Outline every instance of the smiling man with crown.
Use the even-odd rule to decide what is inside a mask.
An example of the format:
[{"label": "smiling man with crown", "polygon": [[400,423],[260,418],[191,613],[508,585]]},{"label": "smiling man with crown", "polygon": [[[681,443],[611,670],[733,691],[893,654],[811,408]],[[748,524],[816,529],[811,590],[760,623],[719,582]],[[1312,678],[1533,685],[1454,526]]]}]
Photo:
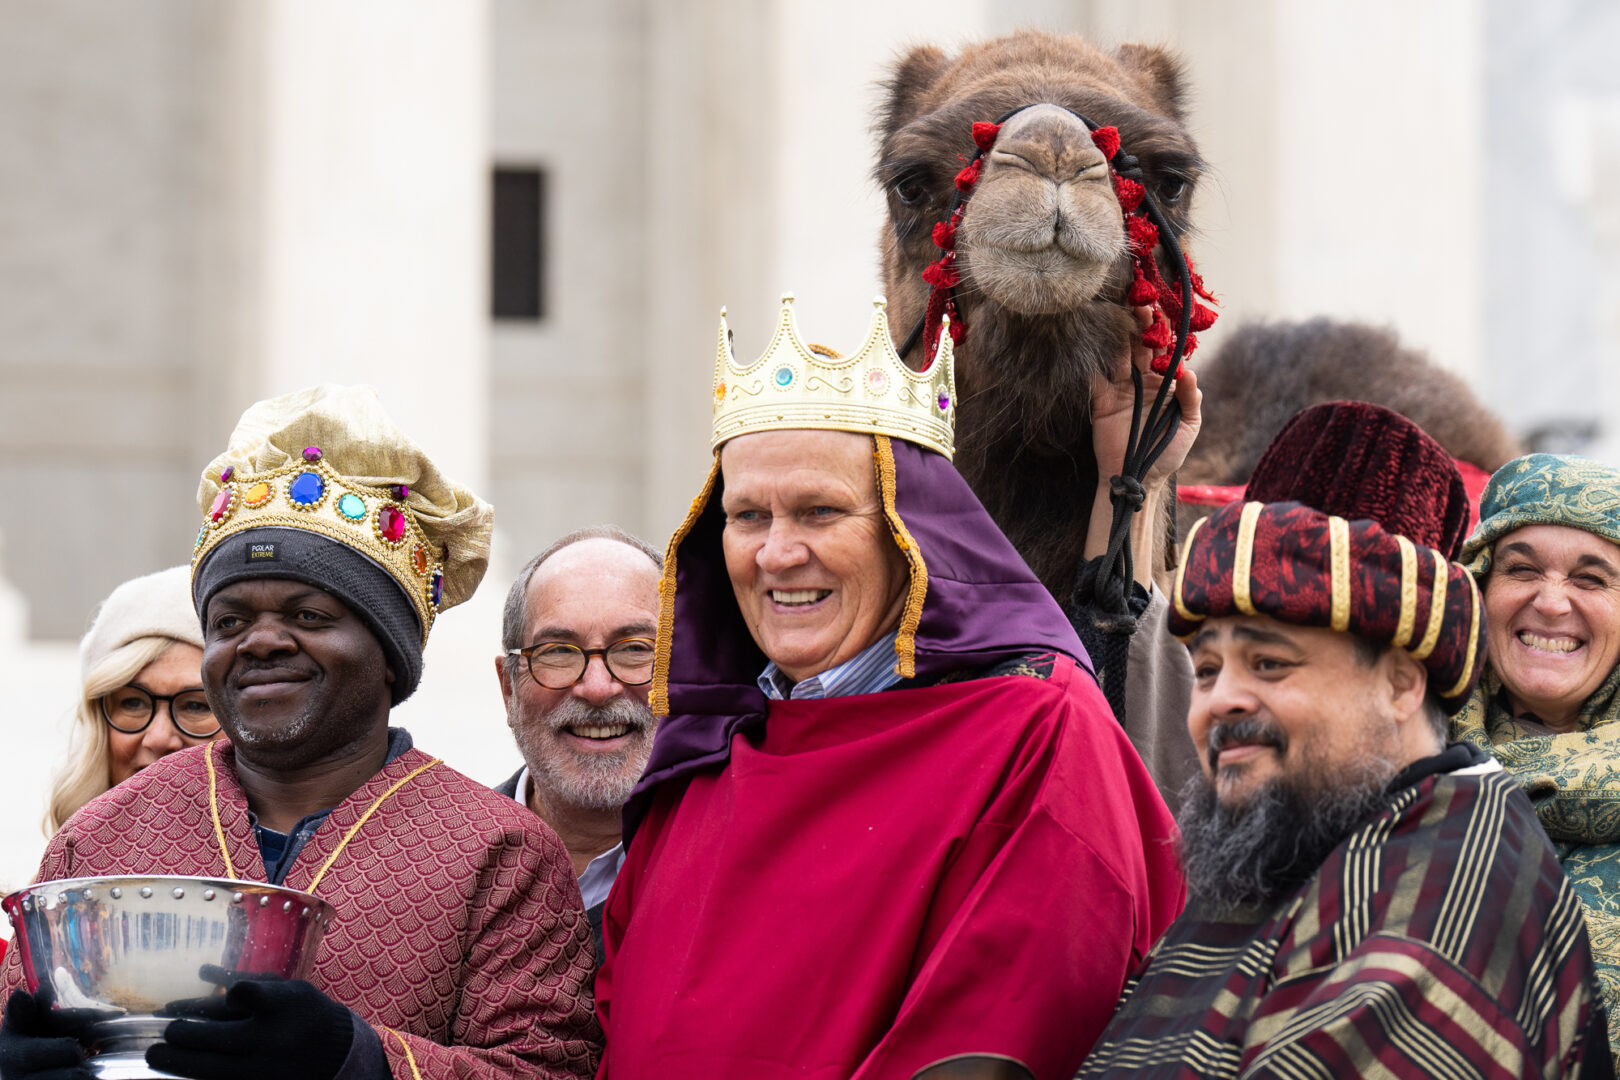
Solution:
[{"label": "smiling man with crown", "polygon": [[[486,569],[494,511],[448,478],[392,423],[371,389],[321,386],[258,403],[244,413],[225,451],[203,471],[199,492],[203,518],[193,549],[191,592],[203,625],[203,686],[228,738],[172,754],[80,809],[51,840],[38,879],[112,874],[167,874],[266,881],[318,895],[335,909],[310,980],[280,982],[241,972],[220,974],[221,995],[173,1005],[174,1019],[146,1058],[162,1074],[208,1080],[405,1080],[481,1076],[548,1078],[591,1075],[601,1047],[588,986],[594,951],[569,858],[557,836],[527,811],[413,746],[408,732],[388,725],[391,707],[410,695],[422,675],[422,650],[440,611],[470,597]],[[14,994],[0,1032],[0,1066],[6,1078],[89,1076],[77,1039],[47,1030],[33,998]],[[21,967],[14,958],[4,966],[4,986],[21,985]]]},{"label": "smiling man with crown", "polygon": [[606,959],[595,986],[608,1043],[601,1077],[1043,1078],[1070,1075],[1107,1020],[1126,977],[1183,905],[1170,817],[1148,773],[1113,717],[1067,619],[952,467],[955,386],[949,334],[925,371],[910,371],[895,354],[881,299],[864,343],[848,358],[801,340],[787,296],[767,352],[751,365],[736,362],[722,318],[714,386],[713,470],[666,555],[652,707],[664,715],[648,769],[626,808],[627,859],[605,912]]}]

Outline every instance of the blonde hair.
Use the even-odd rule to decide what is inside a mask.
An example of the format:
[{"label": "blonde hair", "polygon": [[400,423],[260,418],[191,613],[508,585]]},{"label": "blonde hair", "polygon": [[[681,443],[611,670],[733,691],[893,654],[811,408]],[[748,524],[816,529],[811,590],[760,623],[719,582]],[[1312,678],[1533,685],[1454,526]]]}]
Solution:
[{"label": "blonde hair", "polygon": [[52,836],[82,806],[111,787],[108,730],[100,709],[100,700],[104,695],[130,683],[139,673],[179,642],[174,638],[153,635],[136,638],[109,653],[87,671],[75,713],[67,755],[55,774],[43,825],[47,837]]}]

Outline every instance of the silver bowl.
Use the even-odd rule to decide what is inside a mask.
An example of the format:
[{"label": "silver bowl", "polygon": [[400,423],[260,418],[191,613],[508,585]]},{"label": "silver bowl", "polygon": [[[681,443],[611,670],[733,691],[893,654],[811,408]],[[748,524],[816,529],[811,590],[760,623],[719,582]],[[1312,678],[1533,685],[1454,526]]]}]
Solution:
[{"label": "silver bowl", "polygon": [[77,1010],[92,1072],[107,1079],[165,1077],[145,1064],[144,1049],[159,1041],[172,1016],[158,1015],[171,1003],[223,995],[229,982],[246,977],[305,979],[313,968],[322,936],[333,913],[329,905],[311,894],[261,883],[176,876],[103,876],[41,882],[0,900],[11,921],[28,988],[49,1010]]}]

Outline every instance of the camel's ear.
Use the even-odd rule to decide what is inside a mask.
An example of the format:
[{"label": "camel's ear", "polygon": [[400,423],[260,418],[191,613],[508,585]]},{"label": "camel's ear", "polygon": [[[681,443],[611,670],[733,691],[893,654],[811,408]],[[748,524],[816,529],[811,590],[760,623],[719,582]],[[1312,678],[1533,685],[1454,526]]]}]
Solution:
[{"label": "camel's ear", "polygon": [[1186,89],[1183,65],[1174,54],[1158,46],[1135,44],[1124,44],[1117,49],[1116,56],[1123,67],[1143,80],[1152,90],[1169,117],[1179,123],[1185,123],[1184,110]]},{"label": "camel's ear", "polygon": [[886,93],[878,118],[878,132],[884,140],[919,115],[924,99],[951,64],[944,52],[936,46],[926,45],[914,48],[898,62],[891,77],[884,82]]}]

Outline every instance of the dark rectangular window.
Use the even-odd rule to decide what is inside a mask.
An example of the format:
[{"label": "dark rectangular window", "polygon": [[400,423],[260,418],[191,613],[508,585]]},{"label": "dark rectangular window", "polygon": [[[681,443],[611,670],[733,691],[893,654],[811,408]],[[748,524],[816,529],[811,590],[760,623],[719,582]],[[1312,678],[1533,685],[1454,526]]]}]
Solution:
[{"label": "dark rectangular window", "polygon": [[498,167],[493,172],[492,198],[491,275],[491,309],[493,318],[536,321],[545,316],[545,215],[546,175],[541,169]]}]

